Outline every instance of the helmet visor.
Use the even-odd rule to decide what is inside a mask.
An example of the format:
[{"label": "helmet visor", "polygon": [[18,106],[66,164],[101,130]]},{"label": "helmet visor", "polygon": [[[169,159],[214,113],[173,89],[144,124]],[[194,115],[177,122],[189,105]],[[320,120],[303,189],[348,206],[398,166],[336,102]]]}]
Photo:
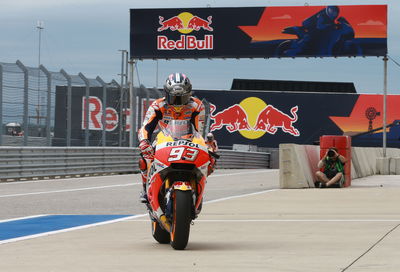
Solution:
[{"label": "helmet visor", "polygon": [[171,105],[184,105],[188,103],[190,98],[190,92],[189,94],[179,95],[180,96],[176,95],[167,94],[166,99],[167,99],[167,103]]}]

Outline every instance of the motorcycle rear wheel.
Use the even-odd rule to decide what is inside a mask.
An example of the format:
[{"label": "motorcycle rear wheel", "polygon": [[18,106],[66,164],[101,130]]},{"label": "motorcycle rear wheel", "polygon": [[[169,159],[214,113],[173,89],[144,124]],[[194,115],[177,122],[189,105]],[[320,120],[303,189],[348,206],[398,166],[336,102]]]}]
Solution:
[{"label": "motorcycle rear wheel", "polygon": [[183,250],[187,245],[189,237],[190,229],[190,225],[192,218],[192,203],[193,203],[191,191],[183,191],[177,190],[173,193],[175,194],[174,200],[173,219],[172,230],[170,234],[171,240],[170,244],[174,249],[179,250]]},{"label": "motorcycle rear wheel", "polygon": [[161,244],[166,244],[170,243],[170,233],[162,228],[158,222],[156,221],[151,221],[152,227],[152,235],[155,240]]}]

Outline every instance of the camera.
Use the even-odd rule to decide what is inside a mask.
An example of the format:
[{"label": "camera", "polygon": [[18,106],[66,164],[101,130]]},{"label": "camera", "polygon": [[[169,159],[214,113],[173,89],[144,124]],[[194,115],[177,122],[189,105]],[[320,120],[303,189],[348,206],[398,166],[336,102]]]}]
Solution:
[{"label": "camera", "polygon": [[329,149],[328,154],[327,152],[328,157],[332,157],[331,158],[335,156],[335,151],[333,149]]}]

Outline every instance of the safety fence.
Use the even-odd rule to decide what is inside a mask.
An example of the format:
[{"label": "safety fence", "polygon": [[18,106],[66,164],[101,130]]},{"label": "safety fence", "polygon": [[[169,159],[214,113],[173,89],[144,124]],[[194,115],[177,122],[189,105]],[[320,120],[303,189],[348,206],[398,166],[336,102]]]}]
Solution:
[{"label": "safety fence", "polygon": [[[0,147],[0,181],[29,179],[36,178],[46,178],[69,177],[92,175],[137,173],[139,171],[138,167],[139,149],[133,148],[115,147],[117,148],[107,147],[92,148],[90,147]],[[269,168],[270,162],[270,154],[261,152],[244,152],[225,150],[220,150],[219,155],[221,156],[217,163],[217,168],[225,169],[229,168],[233,169],[235,168],[244,169]]]},{"label": "safety fence", "polygon": [[[128,84],[126,78],[119,83],[113,80],[107,84],[101,77],[89,78],[81,73],[75,75],[67,73],[63,68],[58,72],[49,71],[45,66],[35,67],[27,67],[19,60],[14,63],[6,63],[0,62],[0,146],[35,146],[39,143],[44,146],[129,146],[126,128],[129,96]],[[138,101],[138,116],[142,113],[142,104],[148,106],[150,99],[160,98],[161,94],[157,89],[149,89],[141,86],[135,89]],[[97,110],[92,104],[92,100],[103,102]],[[59,132],[57,136],[56,125],[57,116]],[[92,128],[93,122],[102,128]],[[92,111],[93,107],[99,112],[95,115]],[[60,117],[59,113],[65,113]],[[32,139],[34,137],[42,139]]]}]

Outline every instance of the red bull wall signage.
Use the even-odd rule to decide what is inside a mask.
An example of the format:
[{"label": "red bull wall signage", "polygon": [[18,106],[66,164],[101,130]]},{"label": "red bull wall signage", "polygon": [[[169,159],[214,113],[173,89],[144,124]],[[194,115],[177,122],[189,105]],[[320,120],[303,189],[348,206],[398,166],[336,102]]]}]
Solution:
[{"label": "red bull wall signage", "polygon": [[349,56],[382,56],[387,54],[387,5],[332,5],[328,6],[256,7],[224,8],[152,9],[130,9],[130,53],[132,58],[142,59],[151,58],[204,58],[293,57],[326,57]]},{"label": "red bull wall signage", "polygon": [[[101,145],[102,133],[105,128],[106,132],[107,145],[118,145],[118,137],[121,121],[122,121],[126,128],[129,128],[128,117],[131,111],[123,109],[123,120],[120,119],[120,107],[119,103],[120,99],[120,89],[108,88],[106,100],[103,97],[103,87],[90,87],[88,114],[89,112],[89,119],[87,123],[86,118],[86,87],[72,87],[71,118],[71,144],[78,146],[84,144],[86,125],[89,124],[89,143],[92,147]],[[67,112],[67,86],[56,86],[55,109],[54,134],[53,145],[62,146],[66,146]],[[106,111],[104,115],[103,108],[104,103],[106,107]],[[105,127],[104,129],[102,119],[105,118]]]},{"label": "red bull wall signage", "polygon": [[[322,135],[353,135],[359,133],[371,131],[370,133],[352,139],[352,145],[357,146],[382,146],[382,130],[378,130],[383,124],[383,96],[376,94],[311,93],[278,92],[258,91],[235,91],[195,90],[194,95],[201,99],[206,99],[210,104],[210,128],[221,146],[231,146],[235,144],[248,144],[263,147],[278,147],[280,143],[313,144]],[[106,118],[107,145],[114,145],[118,143],[118,133],[120,124],[119,89],[109,89],[106,101],[102,97],[102,87],[94,87],[90,89],[89,104],[89,116],[90,144],[98,147],[102,133],[102,118]],[[80,145],[84,144],[86,123],[85,100],[85,87],[73,87],[71,131],[72,145]],[[55,120],[53,145],[65,145],[65,140],[67,120],[67,86],[56,86]],[[400,95],[387,95],[387,124],[400,120]],[[400,126],[394,126],[387,129],[388,147],[400,147]],[[146,99],[140,99],[136,110],[138,127],[142,122],[143,116],[148,106]],[[127,121],[131,111],[122,108],[123,114],[122,122],[128,130],[130,125]],[[104,102],[106,107],[106,116],[102,112]],[[128,132],[124,138],[129,139]]]},{"label": "red bull wall signage", "polygon": [[[214,91],[196,90],[195,95],[201,99],[205,98],[210,104],[210,130],[218,140],[220,145],[229,146],[236,144],[249,144],[264,147],[278,147],[280,143],[313,144],[322,135],[353,135],[359,133],[371,131],[382,126],[383,95],[318,93],[297,93],[234,91]],[[382,131],[378,131],[365,135],[353,138],[352,143],[356,146],[382,146]],[[388,95],[388,111],[387,122],[391,123],[400,119],[400,95]],[[388,129],[388,145],[394,147],[400,147],[400,125]]]},{"label": "red bull wall signage", "polygon": [[119,117],[117,111],[112,107],[106,107],[106,112],[104,116],[103,111],[103,105],[102,101],[99,97],[93,96],[89,96],[89,122],[86,121],[86,97],[82,97],[82,120],[81,125],[82,129],[86,129],[87,122],[89,126],[89,130],[104,130],[102,121],[105,117],[105,127],[106,131],[114,131],[118,126]]},{"label": "red bull wall signage", "polygon": [[273,135],[280,129],[283,132],[288,133],[294,136],[300,136],[300,132],[293,125],[298,119],[297,113],[298,109],[297,105],[290,109],[291,116],[284,113],[272,105],[268,105],[262,100],[256,97],[248,97],[240,102],[220,111],[215,114],[216,106],[213,104],[210,105],[211,111],[210,117],[213,122],[210,128],[211,133],[225,128],[229,133],[238,132],[244,137],[248,139],[256,139],[261,137],[266,133]]}]

